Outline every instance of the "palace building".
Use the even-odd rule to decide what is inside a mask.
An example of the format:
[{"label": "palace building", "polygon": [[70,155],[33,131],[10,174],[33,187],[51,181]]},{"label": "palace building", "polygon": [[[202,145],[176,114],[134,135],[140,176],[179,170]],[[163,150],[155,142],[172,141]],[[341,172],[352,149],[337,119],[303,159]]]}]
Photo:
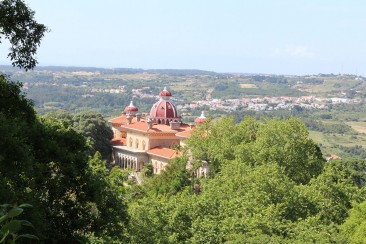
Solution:
[{"label": "palace building", "polygon": [[[170,160],[178,156],[177,145],[183,146],[185,139],[189,138],[191,133],[195,127],[193,124],[187,124],[183,123],[175,106],[170,99],[172,95],[166,88],[159,93],[160,99],[152,107],[149,114],[145,116],[141,116],[138,109],[131,100],[130,105],[125,108],[120,116],[109,120],[112,126],[114,137],[112,141],[113,153],[112,155],[114,163],[122,168],[126,168],[131,169],[136,172],[140,172],[145,164],[152,164],[154,174],[160,174],[168,164]],[[202,112],[200,117],[196,118],[195,123],[202,123],[207,120]]]}]

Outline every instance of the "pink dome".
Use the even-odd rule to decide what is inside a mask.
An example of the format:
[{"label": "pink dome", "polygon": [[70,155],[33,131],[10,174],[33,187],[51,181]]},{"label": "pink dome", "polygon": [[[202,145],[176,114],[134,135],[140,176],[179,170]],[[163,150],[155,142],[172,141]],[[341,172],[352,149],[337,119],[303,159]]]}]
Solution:
[{"label": "pink dome", "polygon": [[135,105],[134,107],[133,101],[131,101],[129,106],[126,107],[124,111],[125,113],[129,112],[133,112],[134,113],[138,111],[138,109]]},{"label": "pink dome", "polygon": [[174,105],[171,102],[163,100],[160,100],[152,106],[152,108],[150,112],[150,117],[153,118],[178,118],[178,114],[176,109]]},{"label": "pink dome", "polygon": [[179,121],[180,121],[177,110],[173,103],[170,103],[172,102],[161,99],[152,106],[150,113],[150,118],[152,118],[153,119],[155,123],[169,124],[169,122],[174,120]]},{"label": "pink dome", "polygon": [[168,91],[166,87],[164,87],[163,92],[162,90],[159,94],[159,96],[164,97],[168,97],[172,96],[171,92]]},{"label": "pink dome", "polygon": [[170,93],[165,86],[163,91],[159,93],[160,99],[160,100],[153,105],[150,111],[150,117],[154,122],[155,123],[160,124],[164,124],[169,125],[170,121],[175,121],[180,122],[181,120],[182,119],[178,116],[178,112],[174,104],[170,101],[171,93]]},{"label": "pink dome", "polygon": [[196,124],[201,124],[205,122],[206,120],[207,122],[207,117],[206,119],[204,111],[202,111],[201,116],[196,118],[194,121]]}]

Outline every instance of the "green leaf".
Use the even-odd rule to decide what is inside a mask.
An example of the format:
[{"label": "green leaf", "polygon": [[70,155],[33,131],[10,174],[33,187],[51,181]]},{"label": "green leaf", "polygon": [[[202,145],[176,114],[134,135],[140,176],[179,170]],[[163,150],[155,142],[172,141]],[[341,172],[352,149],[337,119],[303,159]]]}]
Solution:
[{"label": "green leaf", "polygon": [[4,225],[1,229],[2,232],[10,231],[10,233],[17,233],[21,228],[21,221],[19,220],[13,220],[9,222]]},{"label": "green leaf", "polygon": [[0,208],[6,208],[10,206],[10,204],[2,204],[1,206],[0,204]]},{"label": "green leaf", "polygon": [[[0,243],[3,243],[8,235],[9,235],[9,230],[7,230],[6,233],[5,233],[0,241]],[[1,230],[1,232],[2,232],[2,231]]]},{"label": "green leaf", "polygon": [[38,240],[40,239],[36,236],[31,234],[24,234],[17,236],[18,237],[14,240],[16,240],[20,238],[25,238]]},{"label": "green leaf", "polygon": [[7,214],[0,217],[0,223],[1,223],[8,218],[8,215]]},{"label": "green leaf", "polygon": [[30,204],[25,203],[18,206],[20,208],[30,208],[34,207]]},{"label": "green leaf", "polygon": [[12,208],[7,215],[8,215],[8,218],[10,218],[20,215],[23,211],[23,209],[18,207],[16,208]]},{"label": "green leaf", "polygon": [[24,226],[28,226],[34,228],[33,224],[30,222],[26,220],[20,220],[22,225]]}]

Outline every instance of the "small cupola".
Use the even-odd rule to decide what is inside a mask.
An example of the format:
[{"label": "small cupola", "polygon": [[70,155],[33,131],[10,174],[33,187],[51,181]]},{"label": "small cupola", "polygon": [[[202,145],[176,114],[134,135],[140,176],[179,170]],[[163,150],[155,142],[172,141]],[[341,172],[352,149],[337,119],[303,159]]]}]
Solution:
[{"label": "small cupola", "polygon": [[164,87],[163,91],[160,92],[159,95],[162,99],[166,100],[170,99],[171,95],[172,96],[171,92],[168,91],[166,87]]},{"label": "small cupola", "polygon": [[195,124],[201,124],[207,121],[207,118],[205,117],[205,113],[203,110],[200,116],[201,117],[198,117],[194,120]]},{"label": "small cupola", "polygon": [[124,113],[129,114],[135,116],[137,114],[138,110],[139,109],[135,106],[134,105],[132,100],[130,103],[130,105],[129,105],[125,108]]}]

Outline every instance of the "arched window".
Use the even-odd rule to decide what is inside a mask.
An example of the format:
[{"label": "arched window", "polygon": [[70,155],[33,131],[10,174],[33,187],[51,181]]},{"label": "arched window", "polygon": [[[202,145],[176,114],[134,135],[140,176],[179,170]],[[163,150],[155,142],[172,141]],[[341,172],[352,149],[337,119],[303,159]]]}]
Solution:
[{"label": "arched window", "polygon": [[152,161],[153,169],[154,174],[158,173],[157,172],[157,165],[155,161]]}]

